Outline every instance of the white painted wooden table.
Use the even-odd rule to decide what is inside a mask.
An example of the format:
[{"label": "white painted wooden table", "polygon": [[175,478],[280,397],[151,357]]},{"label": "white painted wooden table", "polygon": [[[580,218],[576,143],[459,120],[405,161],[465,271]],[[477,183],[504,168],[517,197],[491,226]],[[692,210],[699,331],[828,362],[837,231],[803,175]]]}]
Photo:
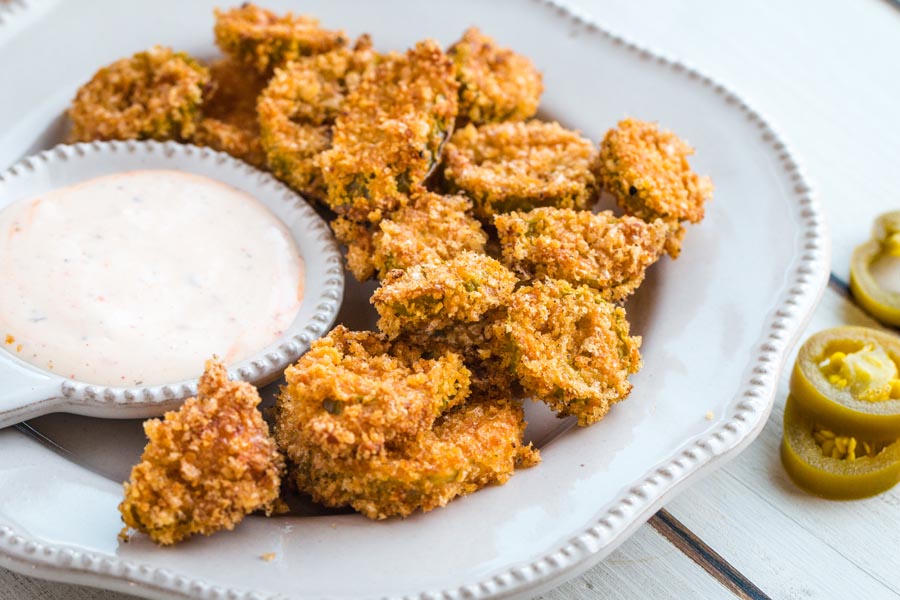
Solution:
[{"label": "white painted wooden table", "polygon": [[[841,324],[875,324],[848,299],[845,286],[851,249],[868,237],[872,219],[881,212],[900,208],[900,5],[891,0],[807,0],[742,2],[709,0],[570,0],[571,4],[614,31],[684,60],[729,86],[770,119],[797,153],[829,214],[834,240],[832,281],[807,333]],[[685,491],[599,566],[543,597],[552,600],[576,598],[900,598],[900,489],[869,500],[837,503],[812,498],[797,490],[780,467],[778,451],[787,381],[783,381],[772,417],[759,439],[734,462]],[[0,569],[0,600],[113,600],[127,598],[120,594],[40,581]],[[603,78],[601,64],[594,75]]]}]

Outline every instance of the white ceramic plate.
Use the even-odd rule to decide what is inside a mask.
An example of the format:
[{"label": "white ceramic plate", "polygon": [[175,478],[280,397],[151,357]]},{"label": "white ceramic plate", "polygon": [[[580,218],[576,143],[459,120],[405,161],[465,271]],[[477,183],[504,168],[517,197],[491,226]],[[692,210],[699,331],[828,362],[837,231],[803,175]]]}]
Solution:
[{"label": "white ceramic plate", "polygon": [[[119,482],[142,447],[139,423],[61,416],[41,418],[33,426],[66,450],[52,450],[16,430],[0,430],[0,564],[31,574],[113,588],[151,597],[246,598],[471,598],[527,596],[557,584],[598,562],[689,480],[735,456],[760,431],[768,415],[785,354],[811,312],[826,281],[829,249],[822,213],[794,159],[767,123],[738,97],[696,71],[623,40],[549,2],[455,0],[366,2],[310,0],[302,4],[271,0],[272,9],[300,8],[352,33],[371,32],[379,49],[404,48],[426,35],[449,44],[471,23],[533,58],[546,77],[541,116],[558,119],[596,140],[622,116],[656,119],[688,139],[699,150],[693,165],[713,177],[717,192],[703,224],[689,229],[680,259],[660,261],[627,308],[635,331],[644,335],[644,369],[633,379],[634,393],[599,424],[583,430],[553,419],[540,405],[529,405],[529,436],[543,451],[543,465],[517,473],[507,485],[486,489],[433,512],[377,523],[351,514],[248,519],[235,530],[161,550],[138,536],[130,545],[117,543]],[[155,43],[166,43],[204,57],[213,56],[211,2],[30,1],[0,24],[0,82],[0,166],[58,141],[62,112],[75,89],[101,65]],[[348,286],[340,319],[357,328],[372,324],[367,298],[372,286]],[[271,563],[258,558],[271,551],[277,556]]]},{"label": "white ceramic plate", "polygon": [[[307,351],[311,342],[329,330],[340,306],[344,283],[342,261],[336,242],[326,222],[299,196],[273,177],[227,155],[204,148],[170,142],[115,141],[84,144],[60,145],[22,160],[0,174],[0,210],[13,203],[30,199],[52,190],[100,176],[140,169],[173,169],[209,177],[250,194],[269,209],[289,230],[304,261],[304,298],[297,315],[281,337],[245,359],[229,365],[230,377],[264,385],[280,377],[286,367]],[[0,380],[5,384],[0,396],[0,426],[45,414],[60,411],[111,418],[141,418],[161,415],[197,392],[197,378],[156,385],[125,387],[97,385],[73,380],[26,363],[5,348],[0,349]]]}]

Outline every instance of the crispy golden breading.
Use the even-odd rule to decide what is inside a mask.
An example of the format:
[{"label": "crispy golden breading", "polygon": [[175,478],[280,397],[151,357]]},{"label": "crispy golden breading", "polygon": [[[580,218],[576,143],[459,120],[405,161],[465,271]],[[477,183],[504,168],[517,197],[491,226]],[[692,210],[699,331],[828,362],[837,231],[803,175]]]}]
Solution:
[{"label": "crispy golden breading", "polygon": [[487,237],[479,221],[467,214],[472,208],[471,202],[463,196],[445,196],[429,192],[424,192],[413,197],[410,204],[391,214],[389,218],[380,222],[374,237],[374,266],[381,274],[396,269],[407,269],[416,265],[431,262],[446,261],[466,251],[483,252]]},{"label": "crispy golden breading", "polygon": [[[378,332],[353,332],[340,324],[283,372],[286,380],[278,395],[273,436],[258,409],[261,397],[251,384],[228,380],[226,367],[215,359],[208,361],[196,395],[177,410],[143,424],[149,442],[124,487],[122,540],[137,529],[162,546],[236,526],[248,513],[281,511],[280,487],[288,458],[289,476],[298,490],[327,507],[351,507],[373,520],[431,510],[490,484],[504,484],[517,469],[540,463],[540,452],[525,442],[524,396],[543,401],[561,417],[573,416],[582,427],[599,421],[632,391],[629,377],[641,368],[640,336],[633,336],[621,303],[643,283],[647,269],[665,253],[677,258],[687,223],[701,222],[712,181],[693,172],[687,160],[694,150],[674,134],[651,123],[627,119],[608,132],[598,147],[576,131],[535,119],[544,83],[533,62],[471,26],[445,53],[433,39],[422,40],[404,53],[377,54],[367,34],[352,44],[343,30],[325,30],[315,18],[288,12],[280,15],[249,2],[228,10],[215,10],[215,41],[226,57],[204,67],[188,55],[158,45],[105,67],[79,89],[68,112],[73,124],[70,140],[151,139],[192,143],[224,152],[272,174],[301,195],[324,204],[335,237],[347,247],[347,267],[359,281],[381,279],[370,300],[379,315]],[[588,211],[603,189],[615,196],[626,216]]]},{"label": "crispy golden breading", "polygon": [[214,31],[216,42],[222,51],[261,74],[268,76],[276,68],[287,62],[306,56],[327,52],[345,45],[348,39],[343,31],[332,31],[321,28],[318,20],[312,17],[287,13],[281,16],[250,3],[245,3],[238,7],[226,11],[216,10]]},{"label": "crispy golden breading", "polygon": [[644,279],[646,269],[661,257],[669,228],[659,219],[649,224],[638,218],[629,216],[616,218],[610,210],[595,214],[590,212],[545,207],[526,212],[515,212],[497,216],[494,221],[502,246],[503,263],[523,278],[551,278],[565,280],[576,286],[584,284],[599,290],[604,298],[610,301],[620,301],[632,293]]},{"label": "crispy golden breading", "polygon": [[469,373],[458,354],[449,353],[430,359],[405,360],[389,354],[391,347],[384,337],[371,332],[351,332],[339,325],[327,336],[313,343],[311,349],[285,372],[287,383],[279,396],[276,434],[280,446],[296,461],[294,449],[300,446],[313,446],[325,456],[367,458],[382,452],[386,444],[404,442],[429,429],[442,412],[462,402],[469,393]]},{"label": "crispy golden breading", "polygon": [[121,535],[126,536],[129,527],[146,533],[158,544],[169,545],[195,534],[209,535],[220,530],[231,529],[247,515],[257,510],[271,512],[278,498],[284,462],[257,407],[260,399],[256,389],[249,383],[228,380],[225,366],[216,360],[210,360],[199,383],[198,396],[187,400],[179,410],[166,413],[164,420],[154,419],[144,422],[144,429],[149,440],[141,457],[141,462],[132,469],[130,480],[124,484],[124,501],[118,506],[126,526]]},{"label": "crispy golden breading", "polygon": [[334,507],[349,505],[370,519],[383,519],[394,516],[406,516],[417,510],[428,511],[445,505],[455,497],[467,494],[487,485],[505,483],[517,467],[530,467],[541,461],[538,451],[523,442],[525,423],[521,406],[515,401],[504,399],[470,399],[464,404],[450,410],[437,420],[432,428],[424,430],[411,440],[398,444],[386,444],[381,451],[366,457],[334,457],[315,444],[295,444],[289,447],[289,456],[296,466],[293,472],[299,489],[310,494],[315,501]]},{"label": "crispy golden breading", "polygon": [[342,217],[337,217],[329,223],[336,239],[347,247],[346,257],[346,267],[358,281],[362,282],[372,278],[375,273],[375,269],[373,261],[374,247],[373,233],[370,225],[361,223]]},{"label": "crispy golden breading", "polygon": [[193,135],[204,90],[210,79],[208,70],[184,52],[173,52],[170,48],[155,46],[148,50],[115,62],[99,70],[90,81],[79,89],[67,114],[73,123],[70,142],[125,139],[187,140]]},{"label": "crispy golden breading", "polygon": [[502,121],[520,121],[531,117],[536,113],[543,87],[541,74],[527,57],[518,54],[507,48],[498,47],[493,39],[485,35],[476,27],[472,27],[447,51],[453,62],[460,85],[460,116],[475,124]]},{"label": "crispy golden breading", "polygon": [[459,353],[470,372],[470,388],[473,394],[481,395],[513,397],[518,395],[519,389],[513,373],[502,364],[502,359],[495,353],[492,338],[495,323],[506,318],[505,307],[486,311],[477,322],[457,323],[435,332],[426,333],[413,330],[405,332],[393,341],[393,352],[410,360],[417,358],[428,358],[448,352]]},{"label": "crispy golden breading", "polygon": [[[512,397],[521,398],[523,394],[521,386],[516,379],[515,374],[505,367],[502,358],[489,350],[477,348],[478,358],[468,358],[464,361],[471,374],[471,380],[470,387],[473,394],[502,394]],[[490,322],[484,330],[490,333]]]},{"label": "crispy golden breading", "polygon": [[376,273],[385,274],[394,269],[406,269],[415,265],[448,260],[464,251],[483,252],[487,238],[479,221],[468,215],[472,207],[471,202],[462,196],[445,196],[425,191],[414,196],[408,205],[394,212],[374,226],[365,226],[341,217],[331,223],[337,239],[348,246],[347,260],[348,268],[359,281],[365,281]]},{"label": "crispy golden breading", "polygon": [[658,218],[663,219],[670,228],[671,233],[666,249],[673,258],[678,256],[685,231],[682,222],[698,223],[704,218],[704,203],[712,197],[712,183],[708,177],[699,177],[690,167],[688,158],[695,150],[669,130],[660,130],[656,124],[627,118],[608,132],[601,143],[596,169],[603,188],[613,195],[624,210],[649,222]]},{"label": "crispy golden breading", "polygon": [[595,161],[596,153],[592,143],[575,132],[565,129],[558,124],[533,120],[523,123],[504,122],[476,127],[471,124],[457,131],[445,148],[445,166],[444,175],[452,190],[463,192],[474,200],[476,216],[488,220],[495,214],[546,206],[581,209],[586,208],[597,196],[597,182],[590,168]]},{"label": "crispy golden breading", "polygon": [[628,396],[632,387],[627,378],[642,366],[639,351],[640,337],[629,337],[629,327],[624,309],[602,299],[598,292],[587,286],[575,287],[561,280],[545,280],[520,288],[511,297],[506,320],[495,325],[494,340],[506,366],[513,369],[524,389],[546,403],[560,415],[575,415],[580,426],[590,425],[604,417],[612,405]]},{"label": "crispy golden breading", "polygon": [[442,145],[452,128],[457,112],[457,83],[453,75],[453,64],[434,41],[424,40],[402,55],[394,53],[387,55],[346,99],[334,126],[332,148],[320,155],[319,160],[328,189],[327,203],[338,213],[354,220],[376,223],[386,214],[406,204],[410,193],[416,191],[439,160]]},{"label": "crispy golden breading", "polygon": [[414,332],[418,334],[432,334],[458,323],[472,323],[480,320],[484,314],[505,304],[508,300],[517,281],[515,275],[496,260],[476,252],[463,252],[455,258],[445,262],[420,264],[403,271],[397,270],[389,272],[373,295],[371,300],[380,316],[377,327],[392,339],[404,332]]},{"label": "crispy golden breading", "polygon": [[504,483],[517,465],[530,466],[540,460],[537,451],[522,443],[525,425],[520,405],[510,400],[467,399],[469,374],[456,353],[441,354],[430,360],[408,351],[398,352],[380,335],[369,332],[350,332],[340,325],[326,337],[314,343],[310,351],[286,371],[287,382],[278,400],[276,434],[279,444],[294,465],[293,474],[299,490],[311,494],[314,500],[329,506],[351,506],[370,518],[379,519],[442,506],[453,498],[492,483]]},{"label": "crispy golden breading", "polygon": [[274,175],[299,192],[312,199],[323,200],[328,192],[316,157],[331,146],[331,129],[348,92],[356,88],[366,72],[374,67],[377,57],[367,36],[362,36],[353,49],[342,47],[329,52],[299,59],[277,69],[258,101],[258,115],[267,162]]},{"label": "crispy golden breading", "polygon": [[266,85],[265,79],[243,65],[230,58],[224,58],[209,65],[211,91],[206,96],[200,111],[202,115],[192,140],[196,144],[225,152],[254,166],[265,169],[265,155],[262,148],[256,108],[257,98]]}]

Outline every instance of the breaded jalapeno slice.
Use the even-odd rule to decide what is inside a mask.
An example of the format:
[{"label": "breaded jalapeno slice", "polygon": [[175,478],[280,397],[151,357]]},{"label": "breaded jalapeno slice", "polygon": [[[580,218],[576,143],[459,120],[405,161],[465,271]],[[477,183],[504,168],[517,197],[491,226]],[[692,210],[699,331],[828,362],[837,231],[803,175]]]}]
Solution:
[{"label": "breaded jalapeno slice", "polygon": [[265,86],[265,80],[256,73],[233,59],[225,58],[209,64],[211,81],[201,109],[201,118],[192,139],[193,143],[227,153],[256,167],[265,169],[265,155],[262,148],[256,108],[257,98]]},{"label": "breaded jalapeno slice", "polygon": [[565,280],[574,285],[588,285],[600,291],[604,299],[619,302],[635,291],[644,279],[646,269],[660,258],[667,236],[667,227],[660,219],[649,224],[635,217],[627,216],[617,218],[609,211],[598,213],[545,207],[526,212],[515,212],[497,216],[494,221],[502,248],[502,262],[525,279],[546,277]]},{"label": "breaded jalapeno slice", "polygon": [[296,480],[299,488],[312,496],[313,500],[331,507],[350,506],[370,519],[383,519],[396,516],[407,516],[417,510],[427,511],[444,506],[456,497],[468,494],[488,485],[506,483],[517,468],[529,467],[541,462],[538,451],[523,441],[526,424],[521,406],[517,401],[508,399],[480,399],[474,398],[442,415],[433,426],[407,442],[387,445],[380,451],[369,456],[333,457],[314,445],[296,446]]},{"label": "breaded jalapeno slice", "polygon": [[483,252],[487,238],[479,221],[468,214],[472,207],[471,202],[462,196],[444,196],[423,190],[413,197],[410,204],[394,212],[374,226],[368,226],[340,217],[331,223],[337,239],[348,246],[347,258],[348,268],[359,281],[365,281],[377,273],[381,276],[394,269],[404,270],[415,265],[448,260],[464,251]]},{"label": "breaded jalapeno slice", "polygon": [[443,411],[464,401],[469,391],[469,373],[457,354],[448,353],[429,360],[423,359],[406,361],[390,354],[391,346],[383,336],[370,332],[352,332],[339,325],[325,337],[313,343],[310,351],[286,371],[287,383],[279,398],[277,428],[279,443],[290,455],[294,445],[312,443],[328,454],[367,456],[380,451],[386,444],[408,439],[429,428]]},{"label": "breaded jalapeno slice", "polygon": [[346,98],[333,130],[332,147],[318,158],[328,189],[327,202],[337,213],[355,221],[376,223],[388,213],[405,205],[410,193],[418,189],[439,161],[442,145],[452,128],[457,112],[457,83],[453,75],[453,64],[434,41],[424,40],[404,54],[388,54],[375,68]]},{"label": "breaded jalapeno slice", "polygon": [[670,131],[660,129],[656,124],[632,119],[625,119],[607,133],[601,143],[597,171],[603,188],[614,196],[625,212],[648,221],[660,219],[667,223],[671,232],[666,250],[674,258],[678,256],[685,231],[683,222],[698,223],[704,218],[704,205],[712,196],[713,187],[710,178],[698,176],[689,165],[688,157],[694,153],[694,149]]},{"label": "breaded jalapeno slice", "polygon": [[613,404],[627,397],[633,387],[627,377],[641,369],[640,337],[631,337],[624,309],[604,300],[596,290],[586,286],[574,287],[563,281],[546,279],[517,289],[509,302],[507,318],[495,325],[493,338],[507,367],[513,370],[524,389],[546,403],[561,416],[574,415],[582,427],[603,419]]},{"label": "breaded jalapeno slice", "polygon": [[341,48],[325,53],[298,59],[276,70],[258,101],[258,116],[261,129],[261,138],[267,164],[274,175],[302,194],[312,199],[323,200],[328,192],[316,158],[331,146],[331,130],[349,91],[357,88],[366,71],[374,67],[377,56],[368,37],[362,36],[353,49]]},{"label": "breaded jalapeno slice", "polygon": [[500,397],[468,398],[469,374],[456,354],[446,353],[429,359],[395,354],[385,338],[370,332],[351,332],[340,326],[323,339],[314,343],[310,351],[286,372],[287,383],[279,399],[276,430],[279,443],[293,463],[293,475],[299,489],[327,506],[350,506],[373,520],[407,515],[418,509],[430,510],[491,483],[504,483],[518,466],[529,466],[539,461],[537,452],[523,443],[525,424],[521,408],[515,401]]},{"label": "breaded jalapeno slice", "polygon": [[477,27],[470,27],[448,51],[454,65],[456,76],[460,83],[459,95],[460,101],[459,115],[462,119],[475,124],[503,121],[520,121],[531,117],[536,113],[543,87],[541,74],[529,59],[507,48],[499,47],[493,39],[485,35]]},{"label": "breaded jalapeno slice", "polygon": [[281,16],[250,3],[245,3],[238,7],[226,11],[216,10],[214,31],[216,43],[222,51],[262,75],[267,76],[277,67],[302,57],[327,52],[345,45],[348,39],[343,31],[332,31],[321,28],[318,20],[312,17],[287,13]]},{"label": "breaded jalapeno slice", "polygon": [[148,50],[117,61],[99,70],[90,81],[79,89],[67,113],[73,124],[70,136],[71,141],[142,139],[169,140],[189,140],[194,133],[200,113],[200,107],[204,91],[210,79],[208,70],[185,53],[155,45]]},{"label": "breaded jalapeno slice", "polygon": [[483,219],[490,219],[496,214],[545,206],[564,208],[585,209],[597,196],[597,182],[591,168],[596,156],[593,144],[576,132],[568,130],[558,124],[533,120],[522,123],[505,122],[476,127],[471,124],[457,131],[446,146],[444,176],[453,191],[465,194],[473,199],[475,215]]},{"label": "breaded jalapeno slice", "polygon": [[404,271],[391,271],[372,296],[372,301],[380,316],[378,328],[392,338],[409,331],[424,334],[434,333],[458,323],[477,323],[486,313],[507,303],[516,283],[516,276],[496,260],[486,255],[472,252],[465,252],[446,262],[416,265]]},{"label": "breaded jalapeno slice", "polygon": [[249,513],[260,510],[270,513],[279,497],[281,474],[285,464],[257,407],[261,397],[250,383],[228,380],[225,365],[212,359],[199,381],[198,396],[187,400],[179,410],[166,413],[164,420],[150,419],[143,426],[149,440],[138,464],[132,469],[129,481],[124,484],[124,501],[118,506],[126,526],[121,535],[126,537],[129,527],[145,533],[157,544],[170,545],[195,534],[209,535],[220,530],[231,530]]},{"label": "breaded jalapeno slice", "polygon": [[513,373],[505,367],[500,357],[495,352],[492,337],[494,330],[493,325],[506,317],[505,306],[486,311],[476,322],[456,322],[449,326],[436,331],[426,331],[410,330],[404,332],[394,340],[394,351],[405,356],[430,357],[447,352],[454,352],[462,357],[465,365],[471,373],[470,388],[473,394],[501,395],[507,397],[520,397],[520,390]]}]

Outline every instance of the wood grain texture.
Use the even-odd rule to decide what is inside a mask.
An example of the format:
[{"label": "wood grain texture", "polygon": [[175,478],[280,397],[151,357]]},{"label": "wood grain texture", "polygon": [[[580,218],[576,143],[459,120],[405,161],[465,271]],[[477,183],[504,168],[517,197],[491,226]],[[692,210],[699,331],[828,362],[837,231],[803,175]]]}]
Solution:
[{"label": "wood grain texture", "polygon": [[768,596],[744,575],[682,523],[666,510],[662,509],[650,519],[648,523],[652,528],[693,561],[735,596],[743,600],[771,600]]},{"label": "wood grain texture", "polygon": [[640,529],[602,563],[583,576],[575,579],[542,596],[540,600],[614,600],[628,598],[701,598],[712,600],[735,598],[732,593],[648,524]]},{"label": "wood grain texture", "polygon": [[[781,466],[779,457],[784,403],[788,393],[788,380],[783,377],[772,416],[757,441],[732,463],[693,486],[667,505],[667,510],[773,598],[829,598],[847,595],[876,598],[900,596],[900,556],[893,552],[884,553],[872,552],[877,548],[896,548],[900,542],[900,491],[896,488],[871,499],[842,502],[826,501],[806,494],[791,482]],[[829,287],[806,333],[845,324],[879,327],[839,291]]]},{"label": "wood grain texture", "polygon": [[129,600],[136,597],[115,592],[67,584],[46,581],[29,577],[0,568],[0,600]]}]

